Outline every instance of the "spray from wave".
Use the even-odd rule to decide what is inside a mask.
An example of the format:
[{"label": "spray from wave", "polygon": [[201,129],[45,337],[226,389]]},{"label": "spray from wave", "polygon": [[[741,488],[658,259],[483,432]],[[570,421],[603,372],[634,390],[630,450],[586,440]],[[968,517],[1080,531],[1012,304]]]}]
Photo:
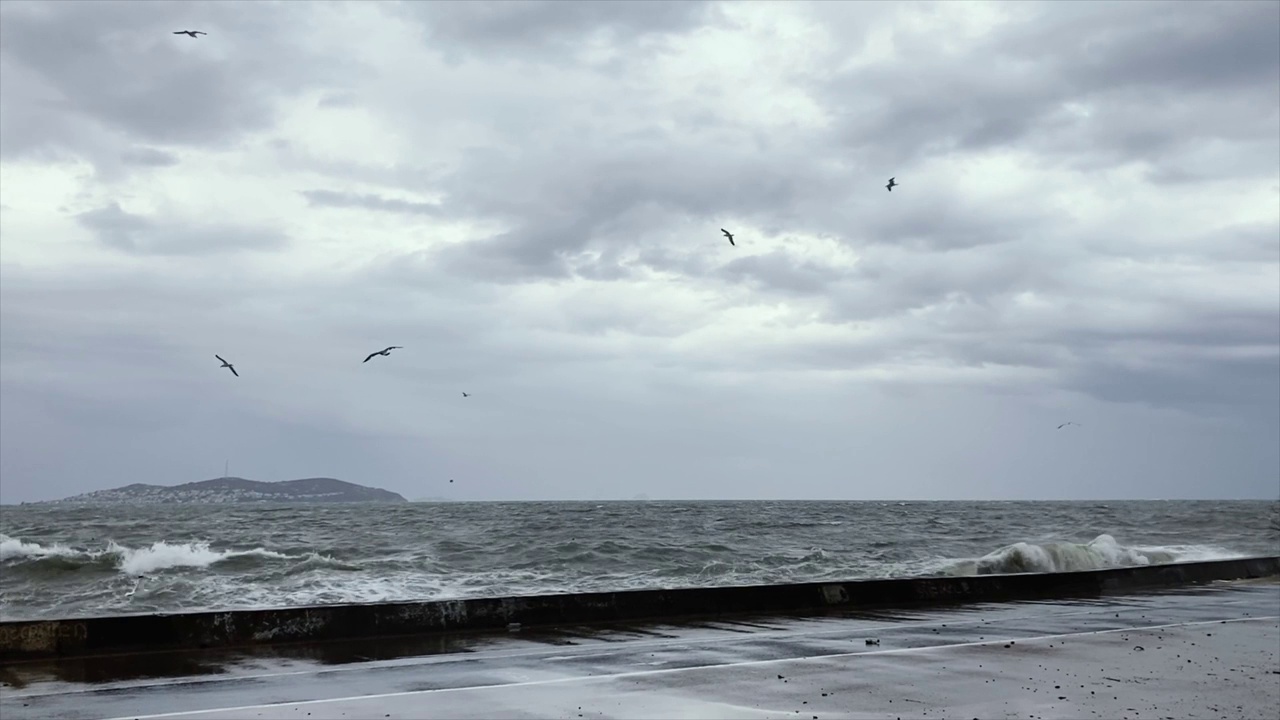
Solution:
[{"label": "spray from wave", "polygon": [[1039,544],[1020,542],[1003,547],[979,558],[963,560],[947,568],[947,574],[968,575],[1065,572],[1183,562],[1237,558],[1243,555],[1219,547],[1195,545],[1181,545],[1146,547],[1121,545],[1111,535],[1101,534],[1088,543],[1054,542]]}]

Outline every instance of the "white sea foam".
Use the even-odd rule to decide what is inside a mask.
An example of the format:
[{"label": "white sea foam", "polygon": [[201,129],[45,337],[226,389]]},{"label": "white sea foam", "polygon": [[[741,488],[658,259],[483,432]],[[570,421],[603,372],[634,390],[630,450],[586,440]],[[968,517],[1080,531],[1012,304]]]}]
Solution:
[{"label": "white sea foam", "polygon": [[109,558],[117,569],[129,575],[145,575],[173,568],[206,568],[218,563],[237,558],[251,557],[280,560],[314,560],[327,561],[330,559],[313,553],[295,556],[269,550],[260,547],[246,550],[221,550],[212,548],[208,542],[172,543],[157,541],[148,546],[134,548],[111,541],[101,550],[78,549],[59,543],[47,546],[0,534],[0,561],[40,560],[45,558],[56,557],[82,561],[86,564]]},{"label": "white sea foam", "polygon": [[242,551],[212,549],[208,543],[192,543],[170,544],[161,540],[148,547],[134,549],[111,543],[107,552],[120,555],[118,566],[123,572],[133,575],[143,575],[171,568],[185,567],[204,568],[220,562],[240,557],[254,557],[276,559],[290,559],[288,555],[260,548]]},{"label": "white sea foam", "polygon": [[1006,546],[976,559],[960,561],[949,568],[952,574],[992,574],[1076,571],[1167,563],[1236,558],[1243,555],[1217,547],[1197,545],[1147,546],[1125,546],[1118,543],[1110,534],[1101,534],[1088,543],[1052,542],[1040,544],[1021,542]]},{"label": "white sea foam", "polygon": [[67,557],[76,556],[79,552],[62,544],[56,543],[47,547],[35,542],[28,542],[0,533],[0,561],[22,558],[38,558],[60,556]]}]

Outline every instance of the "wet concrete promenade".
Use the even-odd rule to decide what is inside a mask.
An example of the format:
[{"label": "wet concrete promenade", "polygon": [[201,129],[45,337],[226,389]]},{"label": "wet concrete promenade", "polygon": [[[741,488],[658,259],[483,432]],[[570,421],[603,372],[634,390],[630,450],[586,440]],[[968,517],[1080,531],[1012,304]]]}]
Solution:
[{"label": "wet concrete promenade", "polygon": [[283,646],[236,651],[174,652],[26,662],[0,666],[0,718],[219,718],[708,718],[1274,718],[1280,703],[1280,582],[1254,580],[1087,600],[1014,602],[895,612],[836,612],[804,617],[760,617],[698,622],[569,627],[482,635],[434,636]]}]

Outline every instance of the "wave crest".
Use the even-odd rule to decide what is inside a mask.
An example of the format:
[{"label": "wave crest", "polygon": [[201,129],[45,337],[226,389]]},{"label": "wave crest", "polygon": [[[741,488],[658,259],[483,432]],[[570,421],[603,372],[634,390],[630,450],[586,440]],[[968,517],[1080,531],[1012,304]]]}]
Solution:
[{"label": "wave crest", "polygon": [[58,543],[48,547],[44,547],[38,543],[25,542],[19,539],[10,537],[4,534],[0,534],[0,562],[22,558],[70,557],[78,555],[78,551]]},{"label": "wave crest", "polygon": [[243,558],[288,559],[288,555],[260,548],[244,551],[214,550],[205,542],[172,544],[159,540],[148,547],[134,549],[110,543],[107,552],[119,555],[118,568],[129,575],[144,575],[171,568],[184,567],[205,568],[224,561]]},{"label": "wave crest", "polygon": [[1155,547],[1125,546],[1118,543],[1111,535],[1101,534],[1088,543],[1054,542],[1039,544],[1020,542],[1006,546],[974,560],[961,561],[951,568],[951,574],[965,575],[1066,572],[1180,562],[1236,558],[1243,556],[1217,547],[1188,545]]},{"label": "wave crest", "polygon": [[128,575],[146,575],[173,568],[207,568],[220,563],[247,559],[300,561],[305,564],[335,564],[336,560],[313,552],[301,555],[291,555],[259,547],[247,550],[215,549],[207,542],[171,543],[164,541],[157,541],[148,546],[133,548],[110,541],[103,550],[77,549],[58,543],[47,546],[0,534],[0,561],[11,566],[57,560],[59,567],[85,567],[105,564]]}]

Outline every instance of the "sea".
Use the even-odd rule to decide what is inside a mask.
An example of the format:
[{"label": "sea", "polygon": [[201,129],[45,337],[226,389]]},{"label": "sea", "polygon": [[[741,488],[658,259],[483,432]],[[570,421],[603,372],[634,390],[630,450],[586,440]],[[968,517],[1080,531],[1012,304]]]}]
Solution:
[{"label": "sea", "polygon": [[970,502],[634,501],[630,502],[524,502],[364,504],[91,506],[63,504],[0,506],[0,619],[69,618],[99,615],[639,589],[849,580],[892,577],[1047,572],[1280,554],[1280,501]]}]

